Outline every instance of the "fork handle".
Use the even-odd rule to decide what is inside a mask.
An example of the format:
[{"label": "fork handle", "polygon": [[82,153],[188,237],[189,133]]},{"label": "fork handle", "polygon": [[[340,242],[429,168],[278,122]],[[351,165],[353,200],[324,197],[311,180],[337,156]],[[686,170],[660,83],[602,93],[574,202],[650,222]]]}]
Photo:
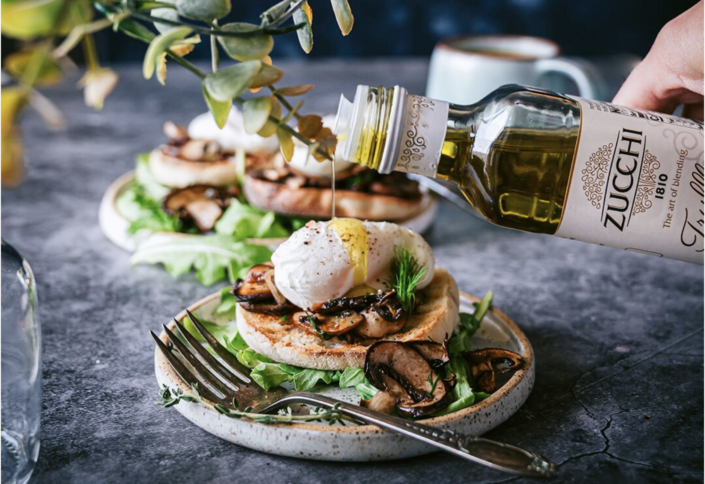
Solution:
[{"label": "fork handle", "polygon": [[370,424],[413,438],[470,461],[505,472],[528,477],[553,477],[557,471],[556,464],[534,452],[524,450],[515,446],[479,437],[466,435],[449,430],[442,429],[375,412],[362,407],[345,403],[321,395],[309,393],[297,393],[284,398],[282,403],[303,403],[331,408],[338,404],[337,410],[342,414],[365,423]]}]

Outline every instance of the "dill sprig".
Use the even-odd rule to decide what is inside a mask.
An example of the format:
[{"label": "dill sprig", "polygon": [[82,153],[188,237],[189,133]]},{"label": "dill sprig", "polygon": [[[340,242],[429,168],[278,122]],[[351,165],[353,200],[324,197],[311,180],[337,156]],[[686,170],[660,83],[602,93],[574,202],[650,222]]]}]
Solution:
[{"label": "dill sprig", "polygon": [[416,288],[426,274],[426,267],[421,266],[412,252],[402,246],[395,246],[395,256],[392,262],[391,271],[391,284],[397,295],[405,311],[409,315],[414,311],[416,299],[415,296]]}]

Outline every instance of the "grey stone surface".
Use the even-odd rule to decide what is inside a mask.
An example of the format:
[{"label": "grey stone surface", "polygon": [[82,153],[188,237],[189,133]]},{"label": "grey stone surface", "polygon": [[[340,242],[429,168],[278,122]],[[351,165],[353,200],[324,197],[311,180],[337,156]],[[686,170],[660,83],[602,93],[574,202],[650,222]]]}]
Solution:
[{"label": "grey stone surface", "polygon": [[[108,243],[97,224],[98,202],[112,180],[132,168],[134,155],[161,142],[161,124],[168,119],[183,123],[205,109],[195,77],[171,64],[166,88],[141,79],[138,66],[121,67],[122,81],[100,114],[83,106],[81,95],[70,81],[48,93],[69,117],[66,132],[49,132],[32,113],[23,122],[29,169],[27,181],[16,191],[2,190],[2,235],[30,261],[38,281],[44,339],[44,396],[42,447],[34,482],[223,482],[264,482],[271,484],[298,482],[500,482],[515,479],[439,453],[416,459],[372,464],[347,464],[305,461],[270,456],[226,443],[193,426],[175,411],[157,406],[157,387],[153,371],[153,343],[149,334],[182,308],[216,289],[202,287],[190,275],[174,282],[160,267],[129,267],[128,254]],[[519,413],[487,436],[539,451],[560,464],[560,482],[701,482],[703,465],[703,267],[554,238],[498,229],[444,203],[430,237],[439,265],[450,268],[463,290],[479,295],[494,289],[497,305],[525,330],[536,351],[537,379],[532,395]],[[352,96],[356,83],[405,85],[412,92],[423,92],[426,68],[424,61],[365,61],[287,64],[284,86],[307,81],[318,84],[303,110],[321,112],[334,111],[340,91]]]}]

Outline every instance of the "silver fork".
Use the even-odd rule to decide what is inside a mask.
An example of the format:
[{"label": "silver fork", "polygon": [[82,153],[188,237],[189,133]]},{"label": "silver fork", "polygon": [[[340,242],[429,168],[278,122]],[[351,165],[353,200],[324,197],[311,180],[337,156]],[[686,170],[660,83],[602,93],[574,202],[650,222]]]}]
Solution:
[{"label": "silver fork", "polygon": [[524,450],[515,446],[479,437],[466,435],[379,413],[325,396],[308,392],[291,392],[281,387],[266,391],[249,378],[250,370],[238,362],[234,355],[224,348],[191,312],[187,310],[187,314],[196,329],[219,358],[211,354],[175,317],[174,322],[184,340],[179,339],[173,330],[163,325],[170,344],[165,344],[155,333],[151,332],[157,346],[183,381],[190,385],[197,383],[202,398],[234,410],[233,399],[237,400],[237,408],[251,407],[253,413],[271,413],[293,404],[304,404],[330,409],[335,407],[337,412],[350,418],[410,437],[470,461],[502,471],[527,477],[553,477],[557,471],[555,464],[536,453]]}]

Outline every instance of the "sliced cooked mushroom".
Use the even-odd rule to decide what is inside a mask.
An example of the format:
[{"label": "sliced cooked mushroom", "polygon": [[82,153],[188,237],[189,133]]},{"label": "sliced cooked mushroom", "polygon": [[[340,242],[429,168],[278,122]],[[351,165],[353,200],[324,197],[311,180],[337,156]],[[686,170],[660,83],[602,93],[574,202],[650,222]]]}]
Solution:
[{"label": "sliced cooked mushroom", "polygon": [[266,271],[263,277],[270,290],[275,301],[279,304],[283,304],[287,301],[284,295],[281,293],[276,285],[274,278],[274,270],[273,268],[268,271]]},{"label": "sliced cooked mushroom", "polygon": [[408,343],[424,357],[435,370],[437,370],[445,366],[450,360],[449,354],[445,342],[443,345],[432,341],[414,341]]},{"label": "sliced cooked mushroom", "polygon": [[379,293],[355,297],[342,297],[331,300],[321,305],[312,307],[312,311],[318,314],[330,314],[346,310],[352,310],[359,311],[372,305],[380,301],[382,297]]},{"label": "sliced cooked mushroom", "polygon": [[404,392],[397,402],[397,409],[403,415],[416,418],[431,414],[447,406],[451,397],[450,392],[451,387],[449,383],[443,380],[440,374],[436,373],[423,356],[410,345],[399,342],[382,341],[374,344],[368,349],[365,362],[365,376],[375,387],[383,391],[392,390],[394,394],[400,394],[400,387]]},{"label": "sliced cooked mushroom", "polygon": [[165,135],[169,138],[175,143],[179,145],[186,143],[190,138],[187,129],[183,126],[174,123],[170,121],[166,121],[163,126],[163,131]]},{"label": "sliced cooked mushroom", "polygon": [[244,309],[250,312],[261,314],[269,314],[277,316],[288,315],[300,310],[300,309],[288,301],[283,304],[279,304],[272,300],[260,302],[237,302]]},{"label": "sliced cooked mushroom", "polygon": [[468,360],[471,365],[473,376],[475,389],[482,392],[489,393],[495,392],[497,388],[496,381],[496,375],[505,373],[514,372],[521,369],[525,366],[525,360],[517,353],[507,350],[499,348],[489,348],[463,353],[464,357]]},{"label": "sliced cooked mushroom", "polygon": [[379,391],[369,400],[361,400],[360,404],[364,407],[377,412],[389,415],[393,414],[396,409],[397,403],[400,397],[389,391]]},{"label": "sliced cooked mushroom", "polygon": [[222,158],[220,145],[216,141],[199,139],[197,140],[192,139],[187,141],[181,146],[180,153],[181,158],[191,161],[209,161]]},{"label": "sliced cooked mushroom", "polygon": [[205,232],[211,230],[222,214],[224,209],[228,207],[232,198],[238,195],[238,187],[213,187],[205,185],[196,185],[189,187],[172,190],[165,198],[163,202],[163,210],[170,215],[178,215],[183,222],[193,222],[200,231]]},{"label": "sliced cooked mushroom", "polygon": [[397,321],[391,322],[382,317],[379,310],[381,306],[373,305],[360,313],[365,319],[356,329],[357,334],[363,338],[381,338],[387,335],[400,331],[406,323],[406,319],[401,319]]},{"label": "sliced cooked mushroom", "polygon": [[274,301],[274,297],[266,280],[265,276],[268,272],[273,270],[273,266],[270,262],[256,265],[250,268],[244,280],[238,279],[235,284],[231,292],[236,298],[239,303],[265,302],[270,300]]},{"label": "sliced cooked mushroom", "polygon": [[325,315],[301,312],[294,314],[293,319],[295,324],[309,333],[325,336],[339,336],[352,330],[363,321],[363,317],[357,312],[351,310],[347,310],[331,315]]}]

